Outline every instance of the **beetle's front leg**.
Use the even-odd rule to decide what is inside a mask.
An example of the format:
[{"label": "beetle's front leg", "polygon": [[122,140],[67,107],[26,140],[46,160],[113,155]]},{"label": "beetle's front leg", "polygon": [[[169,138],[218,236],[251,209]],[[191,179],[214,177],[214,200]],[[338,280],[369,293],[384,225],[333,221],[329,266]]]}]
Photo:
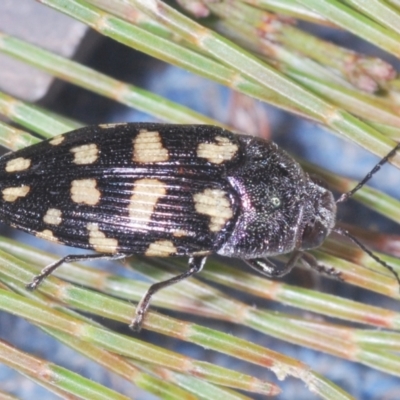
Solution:
[{"label": "beetle's front leg", "polygon": [[287,263],[280,266],[276,265],[267,258],[243,259],[247,264],[258,272],[271,278],[281,277],[289,273],[297,263],[302,257],[304,253],[300,251],[294,251]]},{"label": "beetle's front leg", "polygon": [[342,280],[344,279],[341,276],[341,272],[336,270],[334,267],[327,267],[323,265],[318,263],[318,261],[312,254],[308,253],[304,253],[304,257],[302,259],[303,264],[304,264],[318,272],[337,279]]}]

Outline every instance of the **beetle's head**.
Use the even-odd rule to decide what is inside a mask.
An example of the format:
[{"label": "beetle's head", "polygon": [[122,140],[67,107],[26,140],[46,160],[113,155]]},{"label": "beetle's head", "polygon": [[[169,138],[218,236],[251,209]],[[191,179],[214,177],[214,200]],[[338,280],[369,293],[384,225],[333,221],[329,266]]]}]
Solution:
[{"label": "beetle's head", "polygon": [[303,216],[303,224],[304,228],[302,233],[301,242],[299,248],[305,250],[319,247],[334,228],[336,220],[336,204],[332,192],[326,189],[318,180],[311,178],[310,183],[311,194],[310,194],[308,207],[305,208]]}]

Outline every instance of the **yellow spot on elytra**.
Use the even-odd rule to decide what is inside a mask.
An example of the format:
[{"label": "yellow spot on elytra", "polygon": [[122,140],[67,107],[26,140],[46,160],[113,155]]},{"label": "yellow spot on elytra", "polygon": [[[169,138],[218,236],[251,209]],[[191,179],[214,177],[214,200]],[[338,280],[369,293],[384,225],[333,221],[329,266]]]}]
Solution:
[{"label": "yellow spot on elytra", "polygon": [[233,214],[229,201],[224,191],[217,189],[206,189],[202,192],[198,193],[193,196],[195,204],[195,208],[198,213],[209,216],[210,218],[209,229],[213,232],[217,232],[221,230],[228,221],[232,218]]},{"label": "yellow spot on elytra", "polygon": [[103,129],[105,129],[114,128],[118,126],[123,126],[128,124],[126,123],[111,123],[109,124],[100,124],[97,126]]},{"label": "yellow spot on elytra", "polygon": [[188,235],[188,232],[184,230],[179,229],[174,232],[173,231],[173,236],[176,237],[184,237]]},{"label": "yellow spot on elytra", "polygon": [[159,132],[155,131],[151,131],[141,130],[133,141],[133,161],[140,163],[153,163],[167,161],[169,158],[168,150],[163,147],[161,136]]},{"label": "yellow spot on elytra", "polygon": [[93,247],[94,250],[101,253],[116,253],[118,246],[118,240],[113,238],[107,238],[105,234],[99,230],[99,227],[97,223],[88,223],[87,228],[89,232],[89,242]]},{"label": "yellow spot on elytra", "polygon": [[22,185],[24,186],[16,187],[9,187],[2,190],[3,198],[5,201],[12,202],[16,201],[19,197],[24,197],[29,193],[30,189],[30,187],[26,185]]},{"label": "yellow spot on elytra", "polygon": [[144,178],[135,181],[132,195],[128,207],[129,215],[132,220],[131,224],[137,228],[141,228],[147,226],[150,221],[159,199],[166,195],[166,184],[157,179]]},{"label": "yellow spot on elytra", "polygon": [[73,201],[77,203],[81,203],[89,205],[96,205],[100,201],[101,195],[100,191],[96,187],[98,182],[94,179],[82,179],[80,180],[75,180],[71,182],[71,197]]},{"label": "yellow spot on elytra", "polygon": [[62,217],[61,219],[62,213],[62,211],[58,209],[54,208],[49,208],[43,218],[43,221],[48,224],[53,225],[59,225],[62,221]]},{"label": "yellow spot on elytra", "polygon": [[56,238],[51,230],[46,229],[40,232],[36,232],[35,236],[42,239],[48,240],[54,242],[59,243],[60,241]]},{"label": "yellow spot on elytra", "polygon": [[211,254],[211,251],[209,250],[199,250],[201,251],[196,251],[191,254],[194,256],[203,256]]},{"label": "yellow spot on elytra", "polygon": [[65,139],[66,138],[62,135],[58,136],[57,136],[48,142],[50,143],[48,144],[54,145],[52,146],[56,146],[62,143]]},{"label": "yellow spot on elytra", "polygon": [[16,172],[26,170],[30,167],[31,163],[31,159],[26,159],[22,157],[19,157],[12,160],[8,161],[5,168],[6,172]]},{"label": "yellow spot on elytra", "polygon": [[238,145],[231,142],[228,138],[220,136],[216,136],[215,139],[216,143],[199,143],[197,150],[197,156],[200,158],[204,158],[208,161],[214,164],[220,164],[224,162],[232,159],[238,150]]},{"label": "yellow spot on elytra", "polygon": [[151,256],[166,257],[171,255],[176,254],[177,250],[173,243],[174,242],[172,242],[168,240],[158,240],[158,241],[151,243],[145,253],[146,256]]},{"label": "yellow spot on elytra", "polygon": [[74,160],[72,161],[76,164],[80,165],[91,164],[95,162],[98,158],[99,152],[99,150],[96,144],[92,143],[93,144],[87,144],[75,147],[70,150],[74,155]]}]

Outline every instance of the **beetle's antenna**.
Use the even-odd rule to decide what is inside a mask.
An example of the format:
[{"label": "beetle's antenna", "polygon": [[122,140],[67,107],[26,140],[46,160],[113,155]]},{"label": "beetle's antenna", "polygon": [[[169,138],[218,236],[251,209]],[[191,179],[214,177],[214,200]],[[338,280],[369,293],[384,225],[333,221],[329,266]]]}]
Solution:
[{"label": "beetle's antenna", "polygon": [[393,267],[381,259],[370,250],[364,245],[356,238],[347,231],[339,227],[334,227],[333,231],[339,234],[348,238],[373,259],[380,264],[385,268],[390,271],[397,281],[400,287],[400,279],[399,274],[395,271]]},{"label": "beetle's antenna", "polygon": [[375,166],[353,189],[346,193],[343,193],[337,201],[336,199],[336,203],[344,202],[354,195],[354,193],[364,186],[367,181],[371,179],[374,174],[378,171],[379,171],[382,166],[383,165],[390,160],[400,148],[400,143],[398,143],[389,153],[378,162]]},{"label": "beetle's antenna", "polygon": [[[382,166],[391,159],[400,148],[400,143],[398,143],[389,153],[378,162],[375,166],[353,189],[346,193],[343,193],[336,202],[337,203],[343,202],[347,200],[354,195],[354,193],[363,187],[367,181],[369,181],[376,172],[379,171]],[[399,274],[395,271],[393,267],[388,264],[377,256],[357,239],[353,236],[347,231],[338,227],[334,227],[333,231],[339,234],[348,238],[373,259],[380,264],[385,268],[390,271],[397,281],[400,287],[400,279]]]}]

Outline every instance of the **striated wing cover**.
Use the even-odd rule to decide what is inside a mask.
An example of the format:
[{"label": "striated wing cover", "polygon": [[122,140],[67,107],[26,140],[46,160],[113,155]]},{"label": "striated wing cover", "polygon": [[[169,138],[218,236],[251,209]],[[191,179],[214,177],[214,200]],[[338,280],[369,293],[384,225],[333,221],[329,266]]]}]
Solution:
[{"label": "striated wing cover", "polygon": [[118,124],[88,127],[65,134],[0,158],[0,219],[13,226],[41,237],[76,247],[87,248],[107,253],[132,253],[163,256],[176,255],[207,254],[216,250],[231,232],[234,217],[238,212],[239,200],[226,178],[226,171],[240,167],[244,161],[242,157],[241,144],[236,135],[218,128],[209,126],[146,124]]}]

